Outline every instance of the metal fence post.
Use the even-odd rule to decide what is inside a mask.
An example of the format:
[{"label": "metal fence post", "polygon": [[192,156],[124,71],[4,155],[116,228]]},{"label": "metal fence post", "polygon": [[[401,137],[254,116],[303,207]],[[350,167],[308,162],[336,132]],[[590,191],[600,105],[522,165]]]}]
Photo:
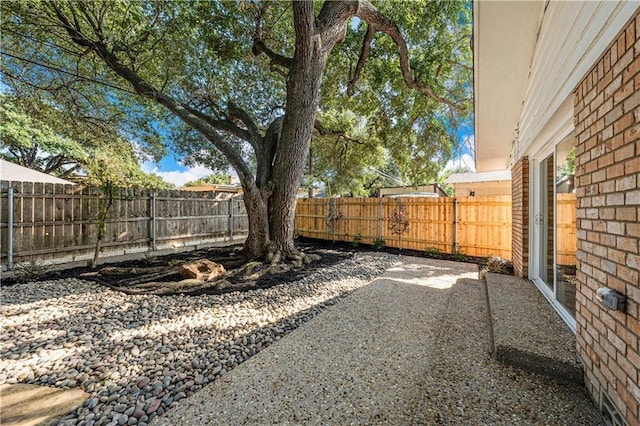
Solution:
[{"label": "metal fence post", "polygon": [[457,232],[457,210],[458,202],[457,198],[453,198],[453,245],[452,250],[454,255],[458,253]]},{"label": "metal fence post", "polygon": [[330,230],[330,222],[331,210],[330,202],[331,198],[327,198],[326,207],[325,217],[326,233],[326,238],[327,242],[329,240]]},{"label": "metal fence post", "polygon": [[151,222],[152,228],[152,250],[155,251],[157,250],[157,232],[156,209],[156,195],[155,190],[152,195],[151,202],[151,216],[152,224]]},{"label": "metal fence post", "polygon": [[13,267],[13,206],[14,190],[10,186],[7,193],[8,197],[7,204],[7,243],[7,269],[12,271]]},{"label": "metal fence post", "polygon": [[234,217],[234,200],[232,196],[229,200],[229,219],[228,224],[229,236],[231,242],[233,239]]}]

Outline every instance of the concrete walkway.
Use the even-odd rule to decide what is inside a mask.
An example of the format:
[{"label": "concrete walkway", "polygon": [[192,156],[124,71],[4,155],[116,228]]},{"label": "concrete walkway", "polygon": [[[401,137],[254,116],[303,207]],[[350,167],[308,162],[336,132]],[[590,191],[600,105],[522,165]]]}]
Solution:
[{"label": "concrete walkway", "polygon": [[599,416],[580,385],[517,369],[491,358],[491,338],[484,283],[477,280],[477,265],[406,257],[381,277],[294,331],[285,338],[249,360],[153,421],[151,425],[250,424],[522,424],[600,424]]}]

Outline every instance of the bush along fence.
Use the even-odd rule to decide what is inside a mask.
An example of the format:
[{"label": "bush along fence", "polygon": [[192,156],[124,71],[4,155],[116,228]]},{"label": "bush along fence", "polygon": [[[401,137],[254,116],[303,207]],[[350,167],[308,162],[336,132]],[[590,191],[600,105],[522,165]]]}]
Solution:
[{"label": "bush along fence", "polygon": [[395,198],[320,198],[297,200],[295,231],[297,235],[312,238],[339,241],[347,241],[374,245],[433,252],[456,253],[474,256],[498,255],[507,259],[511,259],[511,198],[507,196],[489,196],[485,197]]},{"label": "bush along fence", "polygon": [[105,219],[101,221],[106,195],[100,188],[85,187],[78,185],[67,185],[0,181],[0,256],[3,269],[12,269],[15,264],[35,261],[57,263],[92,260],[100,227],[104,225],[104,235],[101,242],[101,257],[159,250],[186,246],[221,242],[242,241],[248,232],[248,222],[242,198],[226,194],[171,190],[159,190],[121,189],[116,191]]}]

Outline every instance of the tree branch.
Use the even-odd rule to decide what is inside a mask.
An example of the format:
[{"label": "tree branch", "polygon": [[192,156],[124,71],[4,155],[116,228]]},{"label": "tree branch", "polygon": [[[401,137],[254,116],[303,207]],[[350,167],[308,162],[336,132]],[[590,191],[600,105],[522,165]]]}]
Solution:
[{"label": "tree branch", "polygon": [[263,53],[269,57],[271,65],[278,65],[288,69],[290,69],[292,64],[292,59],[283,55],[279,54],[268,48],[262,40],[255,38],[253,44],[252,48],[252,52],[256,57]]},{"label": "tree branch", "polygon": [[314,125],[315,131],[316,129],[321,136],[329,136],[342,138],[348,141],[353,142],[360,144],[363,144],[363,142],[356,138],[349,136],[345,131],[328,129],[321,123],[316,119]]},{"label": "tree branch", "polygon": [[256,143],[258,141],[261,139],[259,128],[248,112],[230,100],[228,103],[228,111],[231,116],[240,119],[244,123],[246,127],[248,132]]},{"label": "tree branch", "polygon": [[406,85],[410,88],[414,89],[439,102],[447,105],[452,110],[461,111],[461,106],[452,101],[436,94],[431,87],[425,85],[415,80],[411,73],[411,68],[409,60],[409,53],[407,45],[399,29],[395,23],[380,13],[372,4],[365,0],[360,0],[358,9],[356,15],[373,27],[378,32],[382,32],[390,36],[393,41],[396,45],[398,50],[401,71]]},{"label": "tree branch", "polygon": [[252,144],[252,146],[255,141],[252,139],[252,135],[246,130],[241,128],[233,123],[229,121],[216,119],[202,112],[183,103],[182,106],[186,109],[192,114],[196,116],[206,122],[213,127],[219,130],[224,131],[229,133]]},{"label": "tree branch", "polygon": [[372,24],[368,24],[366,33],[364,37],[361,50],[354,74],[350,81],[349,80],[347,90],[347,94],[350,98],[353,95],[355,86],[360,76],[362,70],[367,60],[373,38],[377,30],[375,28]]},{"label": "tree branch", "polygon": [[137,94],[158,103],[166,108],[188,125],[198,131],[220,151],[226,157],[242,179],[249,183],[253,180],[253,176],[248,166],[239,152],[216,131],[217,127],[212,125],[194,110],[159,91],[151,84],[130,68],[121,63],[117,56],[106,47],[105,43],[92,40],[80,31],[80,27],[74,27],[69,20],[62,12],[55,3],[50,2],[60,22],[75,43],[89,48],[114,72],[131,84]]}]

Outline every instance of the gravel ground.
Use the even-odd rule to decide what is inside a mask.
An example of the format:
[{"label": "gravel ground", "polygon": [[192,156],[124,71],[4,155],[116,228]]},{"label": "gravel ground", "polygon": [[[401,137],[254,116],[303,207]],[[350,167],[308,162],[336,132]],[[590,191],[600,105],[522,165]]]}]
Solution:
[{"label": "gravel ground", "polygon": [[[600,417],[581,385],[559,383],[546,376],[529,373],[497,362],[490,357],[488,323],[484,284],[477,280],[477,266],[462,263],[403,257],[402,262],[389,269],[385,274],[240,367],[155,419],[150,426],[197,425],[266,425],[270,424],[383,425],[599,425]],[[537,315],[538,311],[529,311],[525,315]]]},{"label": "gravel ground", "polygon": [[63,423],[71,425],[143,425],[228,372],[356,289],[363,287],[396,261],[398,257],[383,253],[356,253],[348,260],[308,276],[299,281],[261,290],[215,296],[128,296],[85,281],[73,279],[22,284],[1,288],[0,327],[0,383],[32,383],[66,388],[79,387],[92,395],[83,406],[65,418]]},{"label": "gravel ground", "polygon": [[[425,375],[420,393],[425,396],[416,406],[414,424],[477,425],[602,425],[601,418],[596,408],[587,395],[584,387],[564,380],[558,381],[544,375],[530,373],[495,360],[489,356],[490,341],[483,284],[476,280],[462,279],[451,289],[445,309],[440,321],[435,351],[429,357],[429,374]],[[535,305],[521,311],[522,316],[512,320],[517,324],[524,324],[540,315],[550,318],[547,330],[565,327],[558,316],[548,316],[554,311],[549,304],[542,306]],[[555,336],[541,336],[537,342],[552,351],[554,343],[558,343]],[[529,338],[524,334],[520,335],[519,346]],[[512,304],[522,303],[520,298],[512,299]],[[575,342],[569,331],[565,337]],[[504,281],[517,280],[513,277],[504,277]]]}]

